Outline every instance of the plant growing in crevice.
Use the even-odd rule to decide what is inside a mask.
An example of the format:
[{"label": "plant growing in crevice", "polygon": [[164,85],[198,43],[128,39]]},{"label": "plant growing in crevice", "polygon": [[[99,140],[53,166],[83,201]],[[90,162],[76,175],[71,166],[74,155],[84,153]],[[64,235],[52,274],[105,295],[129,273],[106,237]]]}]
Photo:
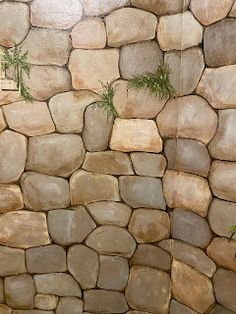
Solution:
[{"label": "plant growing in crevice", "polygon": [[105,83],[107,84],[101,83],[101,85],[102,89],[100,95],[99,93],[100,98],[101,99],[96,102],[99,107],[104,109],[107,113],[108,116],[119,117],[119,115],[114,106],[113,101],[115,94],[115,89],[112,85],[111,83]]},{"label": "plant growing in crevice", "polygon": [[161,63],[158,68],[156,72],[157,73],[149,73],[141,75],[139,75],[130,80],[129,81],[128,86],[131,88],[148,90],[152,95],[157,96],[162,100],[170,98],[175,96],[175,90],[173,86],[171,85],[169,77],[170,72],[169,67],[166,63]]},{"label": "plant growing in crevice", "polygon": [[[230,241],[231,241],[236,233],[236,225],[232,225],[229,230],[230,235],[229,240]],[[236,251],[235,254],[234,259],[236,259]]]},{"label": "plant growing in crevice", "polygon": [[20,47],[15,46],[13,49],[7,50],[2,53],[1,58],[1,67],[7,78],[7,74],[8,70],[11,73],[12,78],[16,83],[18,89],[22,97],[27,101],[32,101],[33,99],[28,87],[24,82],[24,80],[23,76],[25,75],[30,76],[30,64],[28,63],[27,56],[27,52],[23,53]]}]

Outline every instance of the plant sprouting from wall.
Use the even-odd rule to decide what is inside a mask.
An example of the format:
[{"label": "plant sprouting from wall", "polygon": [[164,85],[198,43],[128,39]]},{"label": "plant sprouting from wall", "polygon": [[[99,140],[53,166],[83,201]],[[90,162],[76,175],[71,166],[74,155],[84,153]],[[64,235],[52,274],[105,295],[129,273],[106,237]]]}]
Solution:
[{"label": "plant sprouting from wall", "polygon": [[175,96],[175,91],[173,87],[170,82],[169,76],[170,72],[169,67],[166,63],[161,63],[163,64],[160,64],[156,72],[157,73],[149,73],[137,76],[130,80],[128,85],[130,88],[141,89],[145,89],[149,91],[152,95],[159,96],[159,98],[163,100]]},{"label": "plant sprouting from wall", "polygon": [[229,231],[230,235],[229,241],[230,239],[231,241],[236,233],[236,225],[232,225],[234,226],[231,226]]},{"label": "plant sprouting from wall", "polygon": [[24,83],[24,79],[23,76],[25,75],[30,76],[30,64],[28,63],[27,56],[27,52],[23,53],[20,47],[15,46],[13,49],[4,51],[1,57],[1,66],[7,77],[7,71],[13,71],[13,79],[16,83],[18,89],[22,97],[27,101],[32,101],[33,99],[30,93],[28,86]]},{"label": "plant sprouting from wall", "polygon": [[105,83],[107,84],[101,83],[101,85],[102,89],[100,95],[99,93],[100,98],[101,99],[96,102],[99,107],[104,109],[107,113],[109,117],[111,114],[115,118],[119,116],[119,115],[114,106],[113,101],[115,94],[115,89],[112,85],[111,83]]}]

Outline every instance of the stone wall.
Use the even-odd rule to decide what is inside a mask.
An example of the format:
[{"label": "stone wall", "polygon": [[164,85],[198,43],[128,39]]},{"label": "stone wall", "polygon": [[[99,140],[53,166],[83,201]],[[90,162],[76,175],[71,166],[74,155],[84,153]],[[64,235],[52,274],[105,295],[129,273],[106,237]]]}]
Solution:
[{"label": "stone wall", "polygon": [[[236,5],[233,0],[133,0],[65,0],[34,0],[0,1],[0,50],[20,44],[32,65],[30,78],[26,79],[34,99],[33,103],[23,101],[17,91],[0,91],[0,301],[0,314],[22,314],[137,313],[176,314],[210,313],[223,314],[236,313],[236,240],[228,241],[230,225],[236,224]],[[127,80],[138,74],[155,71],[163,59],[170,65],[172,81],[178,97],[163,102],[144,91],[128,89]],[[96,104],[101,82],[114,82],[116,89],[114,103],[120,117],[115,120]]]}]

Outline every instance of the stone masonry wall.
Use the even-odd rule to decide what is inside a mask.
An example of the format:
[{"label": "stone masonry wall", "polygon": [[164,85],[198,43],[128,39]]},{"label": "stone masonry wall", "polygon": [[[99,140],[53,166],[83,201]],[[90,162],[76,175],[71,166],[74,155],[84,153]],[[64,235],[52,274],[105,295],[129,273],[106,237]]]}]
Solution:
[{"label": "stone masonry wall", "polygon": [[[30,78],[26,80],[34,99],[33,103],[23,101],[16,91],[0,91],[0,314],[78,314],[82,313],[177,314],[213,313],[220,314],[236,313],[236,240],[228,241],[230,226],[236,223],[236,2],[231,0],[87,0],[0,0],[0,50],[5,50],[19,44],[28,54],[29,61],[32,65]],[[126,82],[136,74],[156,71],[159,63],[164,60],[170,65],[171,79],[178,97],[163,102],[146,92],[129,89]],[[96,105],[101,82],[113,82],[116,89],[114,104],[121,117],[114,119]]]}]

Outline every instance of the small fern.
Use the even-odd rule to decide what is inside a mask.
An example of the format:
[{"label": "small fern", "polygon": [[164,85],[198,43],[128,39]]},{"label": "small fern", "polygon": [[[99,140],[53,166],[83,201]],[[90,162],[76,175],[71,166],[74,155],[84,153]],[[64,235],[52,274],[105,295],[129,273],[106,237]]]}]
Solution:
[{"label": "small fern", "polygon": [[114,117],[119,117],[119,115],[115,108],[113,103],[113,99],[115,95],[115,89],[112,85],[111,83],[105,83],[107,84],[101,83],[102,90],[100,94],[99,93],[100,98],[101,99],[96,102],[99,107],[104,109],[107,113],[109,117],[111,115]]},{"label": "small fern", "polygon": [[163,100],[175,96],[175,91],[169,80],[169,66],[165,63],[161,64],[160,64],[155,74],[151,73],[149,73],[137,76],[130,80],[129,81],[128,85],[130,88],[141,89],[146,89],[152,94],[156,96],[160,96],[158,97]]}]

